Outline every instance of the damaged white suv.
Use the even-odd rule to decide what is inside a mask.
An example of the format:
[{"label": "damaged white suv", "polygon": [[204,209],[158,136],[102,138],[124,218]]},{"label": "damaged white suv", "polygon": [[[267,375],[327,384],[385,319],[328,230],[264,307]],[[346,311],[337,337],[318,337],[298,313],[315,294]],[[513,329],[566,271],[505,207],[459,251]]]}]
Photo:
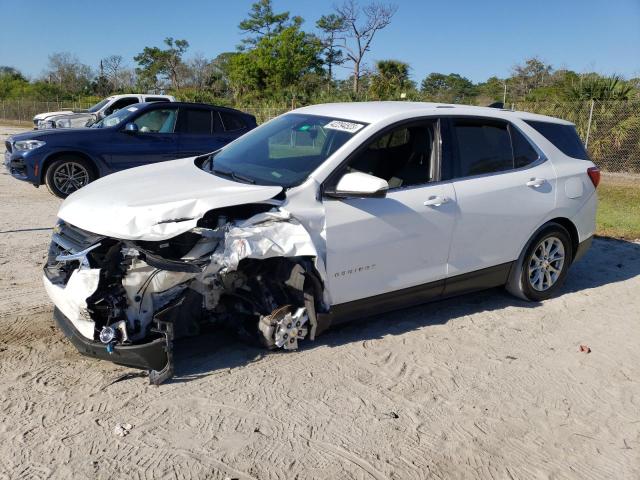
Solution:
[{"label": "damaged white suv", "polygon": [[105,177],[72,194],[61,206],[44,272],[44,285],[55,306],[55,320],[81,353],[150,371],[151,382],[158,383],[173,375],[172,340],[177,337],[197,334],[205,323],[232,328],[270,348],[296,349],[300,341],[312,340],[329,326],[354,318],[484,288],[505,285],[514,295],[537,302],[557,293],[571,264],[588,249],[594,230],[599,171],[590,160],[572,124],[555,118],[490,108],[403,102],[323,104],[302,108],[276,118],[212,154],[140,167]]}]

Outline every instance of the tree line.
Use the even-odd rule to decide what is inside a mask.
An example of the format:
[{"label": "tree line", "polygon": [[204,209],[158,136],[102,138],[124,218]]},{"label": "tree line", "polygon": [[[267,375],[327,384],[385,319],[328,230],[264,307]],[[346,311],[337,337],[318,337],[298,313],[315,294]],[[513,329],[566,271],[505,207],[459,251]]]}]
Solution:
[{"label": "tree line", "polygon": [[[393,21],[398,6],[380,3],[360,4],[355,0],[347,0],[316,20],[311,31],[304,28],[305,20],[286,11],[275,12],[271,0],[259,0],[253,4],[245,19],[238,26],[244,37],[235,50],[221,53],[214,58],[189,53],[190,44],[187,39],[165,38],[160,46],[147,46],[130,61],[117,54],[104,57],[94,68],[81,63],[75,55],[64,51],[51,54],[45,71],[40,78],[29,79],[12,66],[0,66],[0,99],[27,98],[38,100],[64,99],[132,92],[168,92],[183,100],[212,102],[224,104],[289,103],[301,104],[328,101],[409,99],[454,103],[485,104],[497,101],[625,100],[640,99],[640,78],[624,79],[619,76],[606,77],[595,73],[582,74],[563,68],[556,69],[535,56],[514,66],[508,77],[493,76],[483,82],[476,83],[457,73],[430,73],[418,83],[411,79],[409,63],[394,59],[382,59],[370,64],[371,50],[377,35]],[[336,68],[346,68],[350,73],[346,79],[336,79]]]}]

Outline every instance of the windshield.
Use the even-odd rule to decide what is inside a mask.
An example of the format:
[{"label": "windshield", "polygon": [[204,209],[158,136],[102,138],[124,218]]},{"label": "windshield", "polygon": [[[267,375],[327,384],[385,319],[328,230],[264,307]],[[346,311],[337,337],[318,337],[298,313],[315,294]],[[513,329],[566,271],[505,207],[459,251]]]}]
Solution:
[{"label": "windshield", "polygon": [[336,118],[292,113],[284,115],[245,135],[213,155],[210,161],[206,162],[202,167],[215,174],[253,183],[290,187],[301,183],[313,171],[363,127],[364,123],[347,121]]},{"label": "windshield", "polygon": [[92,106],[88,109],[88,112],[94,113],[98,111],[103,107],[109,102],[109,99],[107,98]]},{"label": "windshield", "polygon": [[114,127],[120,124],[123,120],[131,115],[131,113],[136,111],[138,109],[135,107],[130,107],[128,108],[124,108],[115,112],[92,125],[92,129],[93,128]]}]

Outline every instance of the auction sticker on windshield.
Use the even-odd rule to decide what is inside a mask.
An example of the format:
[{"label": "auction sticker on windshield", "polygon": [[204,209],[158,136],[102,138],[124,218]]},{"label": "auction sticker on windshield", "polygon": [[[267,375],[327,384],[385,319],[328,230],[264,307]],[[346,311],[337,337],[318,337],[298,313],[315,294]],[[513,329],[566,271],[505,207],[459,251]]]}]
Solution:
[{"label": "auction sticker on windshield", "polygon": [[329,129],[337,130],[352,133],[354,133],[361,129],[364,125],[362,124],[344,121],[337,120],[333,120],[324,126],[324,128]]}]

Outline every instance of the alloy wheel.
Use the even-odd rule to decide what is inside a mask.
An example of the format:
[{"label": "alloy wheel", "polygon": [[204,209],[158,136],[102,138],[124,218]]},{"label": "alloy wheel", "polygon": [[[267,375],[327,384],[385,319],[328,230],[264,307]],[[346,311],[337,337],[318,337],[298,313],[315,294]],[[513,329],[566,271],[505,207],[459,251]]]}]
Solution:
[{"label": "alloy wheel", "polygon": [[529,260],[528,269],[528,277],[531,287],[537,291],[545,291],[555,285],[561,275],[565,261],[565,250],[562,242],[558,237],[550,236],[541,240],[534,250]]},{"label": "alloy wheel", "polygon": [[59,165],[53,173],[53,182],[55,187],[61,192],[67,195],[81,188],[89,183],[89,173],[86,168],[86,167],[76,162],[66,162]]}]

